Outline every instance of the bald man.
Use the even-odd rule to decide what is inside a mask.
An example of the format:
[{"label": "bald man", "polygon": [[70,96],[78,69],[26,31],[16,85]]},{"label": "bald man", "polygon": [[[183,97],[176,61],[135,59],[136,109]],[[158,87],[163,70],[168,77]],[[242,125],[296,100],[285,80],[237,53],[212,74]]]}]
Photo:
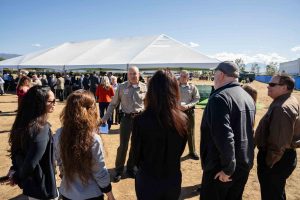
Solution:
[{"label": "bald man", "polygon": [[[115,95],[110,103],[106,113],[102,119],[102,123],[106,123],[112,114],[114,109],[120,104],[123,113],[120,124],[120,144],[117,151],[117,155],[115,163],[115,169],[116,173],[114,177],[114,181],[117,182],[121,179],[124,168],[128,146],[129,141],[131,134],[133,126],[133,120],[135,116],[144,110],[144,100],[147,90],[147,85],[139,81],[140,74],[139,69],[135,66],[133,66],[128,69],[128,81],[125,82],[119,85],[118,89],[116,90]],[[135,178],[136,173],[134,163],[134,159],[133,154],[130,149],[129,156],[127,162],[127,175],[132,178]]]}]

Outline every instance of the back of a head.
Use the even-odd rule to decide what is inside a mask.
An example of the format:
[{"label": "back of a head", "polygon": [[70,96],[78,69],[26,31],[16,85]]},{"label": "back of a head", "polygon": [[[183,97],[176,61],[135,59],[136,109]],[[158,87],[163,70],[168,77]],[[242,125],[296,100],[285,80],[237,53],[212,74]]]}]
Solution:
[{"label": "back of a head", "polygon": [[66,105],[60,117],[61,117],[62,122],[64,127],[68,126],[71,122],[72,124],[70,127],[78,126],[82,128],[81,126],[86,123],[88,123],[87,126],[92,125],[92,127],[96,128],[96,123],[95,124],[93,123],[98,121],[98,112],[97,112],[95,99],[92,93],[88,91],[80,89],[75,91],[68,96],[67,100]]},{"label": "back of a head", "polygon": [[165,110],[166,109],[171,109],[176,108],[179,100],[179,93],[178,84],[176,78],[170,74],[165,72],[166,71],[158,70],[153,76],[150,80],[148,87],[148,89],[145,102],[146,106],[146,108],[150,108],[156,112],[161,112]]},{"label": "back of a head", "polygon": [[117,77],[112,75],[111,77],[110,77],[112,82],[117,82]]},{"label": "back of a head", "polygon": [[159,70],[153,76],[150,80],[148,87],[148,90],[146,95],[145,104],[146,110],[151,110],[155,114],[158,121],[162,127],[169,128],[173,129],[174,128],[183,136],[186,132],[186,117],[179,109],[179,88],[178,83],[176,79],[170,72]]},{"label": "back of a head", "polygon": [[247,93],[251,96],[255,103],[257,102],[257,90],[249,85],[244,85],[243,88]]},{"label": "back of a head", "polygon": [[239,69],[237,65],[234,62],[230,61],[226,61],[219,63],[219,64],[215,70],[220,70],[222,72],[228,77],[238,78],[239,76]]},{"label": "back of a head", "polygon": [[97,130],[98,122],[98,113],[94,96],[91,92],[84,90],[75,90],[67,99],[66,105],[62,112],[60,117],[62,122],[62,130],[60,138],[60,142],[61,156],[65,173],[65,177],[67,182],[68,183],[74,180],[74,175],[77,174],[85,185],[91,176],[92,158],[92,153],[91,148],[93,144],[94,140],[94,134]]},{"label": "back of a head", "polygon": [[110,82],[108,77],[106,76],[105,76],[101,79],[101,83],[99,83],[105,87],[105,88],[109,88],[110,86]]}]

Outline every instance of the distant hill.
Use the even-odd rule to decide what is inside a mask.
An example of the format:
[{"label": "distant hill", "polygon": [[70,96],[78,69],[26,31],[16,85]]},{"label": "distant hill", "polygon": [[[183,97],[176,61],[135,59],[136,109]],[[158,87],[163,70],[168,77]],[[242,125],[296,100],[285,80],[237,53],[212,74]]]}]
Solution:
[{"label": "distant hill", "polygon": [[7,59],[13,58],[19,56],[21,55],[15,54],[10,54],[4,53],[0,53],[0,57],[6,59]]}]

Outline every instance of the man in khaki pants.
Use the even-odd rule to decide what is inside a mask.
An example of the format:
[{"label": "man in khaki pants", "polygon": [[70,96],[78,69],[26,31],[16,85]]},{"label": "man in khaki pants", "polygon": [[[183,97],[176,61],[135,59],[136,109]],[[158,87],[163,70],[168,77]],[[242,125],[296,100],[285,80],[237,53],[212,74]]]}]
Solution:
[{"label": "man in khaki pants", "polygon": [[200,96],[197,88],[193,84],[189,83],[188,82],[189,78],[189,74],[188,71],[184,70],[180,73],[179,83],[180,85],[180,96],[181,110],[184,111],[188,118],[188,138],[189,154],[190,158],[195,160],[199,160],[199,157],[195,149],[195,135],[194,131],[195,121],[195,116],[194,111],[196,103],[200,101]]},{"label": "man in khaki pants", "polygon": [[[122,109],[123,114],[121,119],[120,126],[120,144],[117,151],[117,155],[115,163],[115,169],[116,173],[114,177],[114,181],[116,182],[120,181],[124,168],[125,161],[128,148],[128,145],[132,130],[133,126],[133,118],[139,113],[144,110],[144,100],[147,90],[147,85],[139,81],[139,68],[133,66],[128,69],[128,81],[125,82],[119,85],[118,89],[116,90],[115,95],[110,103],[106,113],[102,119],[102,123],[106,123],[112,114],[116,107],[120,104]],[[136,172],[134,168],[134,156],[130,149],[129,156],[127,163],[127,173],[130,178],[135,178]]]}]

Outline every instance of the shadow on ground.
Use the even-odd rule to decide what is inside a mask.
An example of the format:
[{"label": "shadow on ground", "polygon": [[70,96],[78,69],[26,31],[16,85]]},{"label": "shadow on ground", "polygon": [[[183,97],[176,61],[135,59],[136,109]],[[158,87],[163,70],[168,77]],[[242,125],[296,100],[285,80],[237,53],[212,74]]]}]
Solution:
[{"label": "shadow on ground", "polygon": [[0,102],[1,104],[6,103],[17,103],[17,101],[7,101],[3,102]]},{"label": "shadow on ground", "polygon": [[201,184],[196,184],[198,185],[183,187],[181,189],[181,194],[179,199],[181,200],[191,198],[197,196],[199,196],[199,191],[198,193],[197,189],[200,185]]},{"label": "shadow on ground", "polygon": [[0,134],[5,133],[9,133],[11,131],[9,130],[2,130],[4,131],[0,131]]},{"label": "shadow on ground", "polygon": [[109,130],[109,131],[108,135],[119,134],[120,132],[120,130],[118,129],[111,130],[113,129]]},{"label": "shadow on ground", "polygon": [[180,161],[183,162],[189,159],[190,159],[190,158],[189,154],[186,155],[180,158]]},{"label": "shadow on ground", "polygon": [[0,112],[0,116],[15,116],[17,113],[14,111],[10,111],[6,112]]},{"label": "shadow on ground", "polygon": [[28,200],[28,197],[22,194],[21,194],[17,196],[9,199],[10,200]]},{"label": "shadow on ground", "polygon": [[[112,169],[108,169],[108,170],[110,174],[111,182],[115,182],[114,179],[115,174],[116,176],[115,168],[110,168]],[[124,167],[124,170],[121,176],[121,181],[124,179],[131,178],[131,176],[130,178],[126,172],[126,167]]]}]

